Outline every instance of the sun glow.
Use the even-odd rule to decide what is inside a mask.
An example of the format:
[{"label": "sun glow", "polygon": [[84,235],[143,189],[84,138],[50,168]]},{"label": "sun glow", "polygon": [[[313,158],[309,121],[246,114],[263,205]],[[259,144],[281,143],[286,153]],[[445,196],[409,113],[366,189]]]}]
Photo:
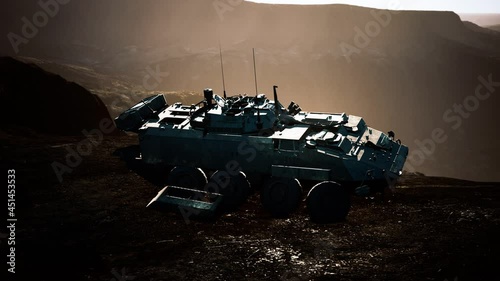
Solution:
[{"label": "sun glow", "polygon": [[496,0],[478,0],[474,1],[460,0],[440,0],[442,1],[428,0],[413,1],[407,0],[352,0],[348,1],[324,0],[313,0],[309,1],[301,0],[246,0],[248,1],[261,3],[284,4],[297,4],[301,5],[322,4],[345,4],[383,9],[388,9],[397,5],[402,10],[425,10],[448,11],[453,11],[457,13],[500,13],[500,1]]}]

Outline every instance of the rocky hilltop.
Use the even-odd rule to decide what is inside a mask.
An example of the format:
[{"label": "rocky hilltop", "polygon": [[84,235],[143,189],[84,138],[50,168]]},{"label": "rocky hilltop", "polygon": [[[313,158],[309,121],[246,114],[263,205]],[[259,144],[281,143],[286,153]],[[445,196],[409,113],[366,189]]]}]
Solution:
[{"label": "rocky hilltop", "polygon": [[114,125],[105,105],[101,99],[76,83],[69,82],[60,76],[45,71],[34,65],[26,64],[9,57],[0,57],[0,101],[4,105],[0,113],[0,122],[3,128],[11,129],[28,128],[40,133],[63,135],[81,135],[83,130],[99,129],[104,125],[108,134],[114,130]]}]

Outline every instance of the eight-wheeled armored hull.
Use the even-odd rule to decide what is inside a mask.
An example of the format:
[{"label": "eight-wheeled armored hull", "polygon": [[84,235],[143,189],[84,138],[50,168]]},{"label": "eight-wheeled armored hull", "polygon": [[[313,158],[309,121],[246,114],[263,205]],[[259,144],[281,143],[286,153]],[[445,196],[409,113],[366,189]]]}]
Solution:
[{"label": "eight-wheeled armored hull", "polygon": [[[319,182],[310,191],[307,198],[308,209],[313,220],[320,222],[334,221],[345,218],[349,209],[349,195],[351,187],[361,191],[369,189],[374,190],[390,185],[400,176],[408,153],[408,148],[395,139],[393,132],[385,133],[369,127],[361,117],[339,113],[304,112],[294,101],[285,109],[278,100],[275,85],[273,101],[262,94],[254,96],[239,95],[226,98],[217,95],[210,89],[204,90],[204,100],[195,105],[167,104],[162,94],[144,100],[116,118],[117,128],[138,133],[142,160],[149,164],[164,164],[175,167],[169,176],[169,185],[199,189],[223,195],[223,205],[235,209],[248,194],[249,185],[246,176],[251,175],[264,180],[261,195],[263,205],[276,216],[286,216],[296,208],[300,201],[302,191],[300,181]],[[207,183],[206,174],[212,175]]]}]

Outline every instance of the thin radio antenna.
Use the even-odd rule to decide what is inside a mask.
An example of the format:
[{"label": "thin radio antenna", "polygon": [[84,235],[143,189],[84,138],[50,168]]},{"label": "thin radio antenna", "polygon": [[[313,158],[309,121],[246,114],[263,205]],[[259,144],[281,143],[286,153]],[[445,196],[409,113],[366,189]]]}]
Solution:
[{"label": "thin radio antenna", "polygon": [[227,97],[226,95],[225,80],[224,72],[223,61],[221,46],[220,41],[219,39],[219,44],[220,58],[221,66],[222,76],[223,90],[223,94],[225,100]]},{"label": "thin radio antenna", "polygon": [[[254,70],[255,88],[256,94],[255,99],[257,98],[258,94],[257,77],[256,71],[255,54],[255,49],[253,48],[252,47],[253,55]],[[257,125],[257,129],[261,130],[263,125],[263,123],[261,122],[260,111],[260,110],[257,106],[257,122],[256,127]]]},{"label": "thin radio antenna", "polygon": [[255,50],[256,49],[252,48],[253,52],[253,58],[254,68],[254,72],[255,86],[256,96],[258,95],[258,91],[257,78],[256,69]]}]

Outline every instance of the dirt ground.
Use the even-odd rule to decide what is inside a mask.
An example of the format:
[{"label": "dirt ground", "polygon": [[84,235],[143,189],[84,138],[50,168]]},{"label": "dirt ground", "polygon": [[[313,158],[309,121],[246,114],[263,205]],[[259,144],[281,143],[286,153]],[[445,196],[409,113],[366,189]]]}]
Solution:
[{"label": "dirt ground", "polygon": [[[27,134],[23,137],[14,137],[2,132],[0,139],[2,170],[16,168],[16,213],[18,220],[16,231],[16,278],[26,280],[97,280],[114,281],[137,280],[410,280],[497,280],[499,273],[497,265],[500,260],[500,183],[476,183],[458,180],[413,175],[402,178],[393,194],[383,198],[354,198],[351,211],[346,222],[326,225],[315,224],[309,221],[304,203],[293,216],[287,219],[274,219],[260,208],[260,200],[257,192],[237,212],[222,215],[214,221],[186,221],[179,214],[158,212],[144,208],[162,187],[132,168],[118,156],[117,149],[128,147],[137,143],[136,136],[127,136],[108,138],[92,146],[92,151],[69,173],[65,173],[59,183],[51,165],[56,160],[64,165],[68,147],[75,149],[80,139],[68,137],[50,138]],[[6,238],[2,238],[0,245],[3,254],[6,249]]]}]

